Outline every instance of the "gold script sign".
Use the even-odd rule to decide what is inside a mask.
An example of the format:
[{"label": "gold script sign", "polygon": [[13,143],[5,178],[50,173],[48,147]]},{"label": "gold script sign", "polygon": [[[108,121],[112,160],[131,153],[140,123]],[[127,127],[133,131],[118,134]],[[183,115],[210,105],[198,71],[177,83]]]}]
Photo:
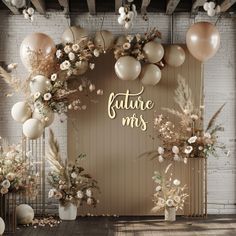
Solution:
[{"label": "gold script sign", "polygon": [[[117,110],[123,109],[128,110],[139,110],[143,111],[152,109],[155,105],[153,101],[151,100],[144,101],[141,95],[144,91],[144,87],[142,87],[140,92],[136,93],[132,93],[128,90],[124,93],[116,93],[112,92],[109,97],[108,104],[108,114],[111,119],[115,119],[117,112]],[[136,127],[140,127],[141,130],[144,131],[147,129],[147,123],[143,117],[143,115],[137,116],[134,112],[133,115],[129,117],[123,117],[122,120],[122,125],[125,126],[129,126],[133,128]]]}]

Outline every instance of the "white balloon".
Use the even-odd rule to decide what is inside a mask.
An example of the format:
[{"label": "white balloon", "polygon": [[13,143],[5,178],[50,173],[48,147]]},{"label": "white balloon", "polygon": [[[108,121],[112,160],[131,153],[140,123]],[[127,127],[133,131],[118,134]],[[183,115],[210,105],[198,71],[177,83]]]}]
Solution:
[{"label": "white balloon", "polygon": [[118,11],[120,15],[121,14],[125,12],[125,8],[124,7],[120,7]]},{"label": "white balloon", "polygon": [[126,19],[127,15],[125,12],[121,14],[120,13],[120,18],[124,20]]},{"label": "white balloon", "polygon": [[16,207],[16,213],[17,223],[20,224],[24,225],[32,223],[32,221],[34,218],[34,211],[31,206],[30,206],[26,204],[22,204]]},{"label": "white balloon", "polygon": [[207,2],[205,2],[203,6],[203,9],[206,11],[210,10],[209,9],[209,3]]},{"label": "white balloon", "polygon": [[212,17],[215,16],[215,12],[216,13],[214,9],[209,9],[207,12],[208,16]]},{"label": "white balloon", "polygon": [[24,102],[18,102],[15,104],[13,106],[11,110],[11,114],[13,119],[18,122],[22,123],[26,121],[26,120],[30,118],[32,113],[31,108],[29,104],[27,102],[23,101]]},{"label": "white balloon", "polygon": [[127,29],[130,29],[132,25],[130,21],[128,22],[126,22],[124,26],[126,30]]},{"label": "white balloon", "polygon": [[129,11],[127,15],[129,19],[130,17],[131,21],[134,17],[134,12],[130,11]]},{"label": "white balloon", "polygon": [[27,138],[32,139],[36,139],[40,137],[43,133],[44,129],[44,126],[42,122],[37,119],[33,118],[29,119],[23,124],[23,133]]},{"label": "white balloon", "polygon": [[140,76],[141,82],[145,85],[151,85],[153,86],[157,84],[161,79],[161,71],[159,67],[153,64],[148,64],[143,66]]},{"label": "white balloon", "polygon": [[22,8],[26,5],[26,1],[24,0],[11,0],[11,4],[17,8]]},{"label": "white balloon", "polygon": [[215,6],[215,2],[210,2],[208,3],[209,9],[214,9],[216,5]]},{"label": "white balloon", "polygon": [[36,76],[35,76],[31,79],[30,84],[29,83],[31,93],[34,94],[38,92],[40,92],[42,94],[46,93],[50,88],[51,87],[51,83],[49,79],[46,77],[42,75],[38,75]]},{"label": "white balloon", "polygon": [[5,230],[5,224],[4,220],[0,217],[0,235],[4,235],[3,234]]},{"label": "white balloon", "polygon": [[43,124],[45,128],[46,127],[50,126],[53,122],[55,117],[53,112],[50,108],[46,108],[42,111],[44,111],[44,113],[41,112],[37,109],[35,109],[32,115],[32,119],[33,118],[40,120]]}]

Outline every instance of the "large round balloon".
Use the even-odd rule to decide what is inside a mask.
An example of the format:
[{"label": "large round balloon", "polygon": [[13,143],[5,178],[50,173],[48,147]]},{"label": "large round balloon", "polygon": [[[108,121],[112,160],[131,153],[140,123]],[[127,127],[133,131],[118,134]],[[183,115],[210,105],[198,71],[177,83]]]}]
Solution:
[{"label": "large round balloon", "polygon": [[146,43],[143,48],[144,54],[149,62],[151,63],[155,63],[160,62],[164,55],[164,50],[163,46],[159,43],[154,41],[149,41],[151,42]]},{"label": "large round balloon", "polygon": [[32,34],[27,36],[23,41],[20,47],[20,57],[25,67],[31,72],[38,69],[43,63],[44,67],[49,67],[53,65],[54,59],[54,54],[56,50],[56,46],[52,39],[47,35],[42,33],[34,33]]},{"label": "large round balloon", "polygon": [[62,41],[64,44],[69,43],[75,43],[79,44],[83,41],[87,41],[89,36],[87,30],[79,26],[74,26],[67,28],[64,32],[62,36]]},{"label": "large round balloon", "polygon": [[26,225],[32,223],[32,222],[34,218],[34,211],[31,206],[30,206],[26,204],[22,204],[16,207],[16,213],[17,223],[19,224]]},{"label": "large round balloon", "polygon": [[115,64],[115,70],[116,74],[120,79],[125,80],[135,80],[139,75],[141,71],[141,65],[139,61],[134,58],[130,56],[123,56],[125,57],[120,57]]},{"label": "large round balloon", "polygon": [[21,123],[25,122],[26,120],[30,118],[32,113],[30,105],[27,102],[23,101],[22,102],[18,102],[15,104],[13,106],[11,110],[11,114],[14,120]]},{"label": "large round balloon", "polygon": [[3,234],[5,230],[5,224],[4,220],[0,217],[0,235],[4,235]]},{"label": "large round balloon", "polygon": [[43,113],[41,112],[37,109],[35,109],[32,115],[32,119],[33,118],[40,120],[43,123],[44,127],[48,127],[49,126],[53,123],[54,119],[54,115],[53,111],[49,108],[44,108]]},{"label": "large round balloon", "polygon": [[39,138],[42,134],[44,130],[44,126],[42,122],[40,120],[33,118],[26,120],[24,124],[23,125],[23,133],[27,138],[31,139],[35,139]]},{"label": "large round balloon", "polygon": [[166,47],[165,46],[165,50],[164,59],[167,64],[174,67],[178,67],[182,65],[184,63],[185,59],[185,52],[183,48],[177,45],[170,45]]},{"label": "large round balloon", "polygon": [[206,61],[215,55],[219,48],[220,44],[220,35],[218,29],[212,24],[208,22],[199,22],[192,25],[187,32],[186,37],[186,43],[189,50],[192,55],[197,59],[203,62]]},{"label": "large round balloon", "polygon": [[41,92],[39,93],[43,94],[48,91],[51,85],[51,84],[50,80],[46,77],[42,75],[36,75],[38,76],[34,76],[31,80],[29,84],[31,93],[34,94],[38,92]]},{"label": "large round balloon", "polygon": [[104,52],[107,51],[113,47],[114,41],[114,37],[110,31],[105,30],[101,30],[101,31],[96,32],[94,40],[94,43],[96,47],[104,51]]},{"label": "large round balloon", "polygon": [[147,64],[143,66],[140,76],[141,82],[145,85],[155,85],[160,81],[161,77],[161,71],[157,65],[151,64]]}]

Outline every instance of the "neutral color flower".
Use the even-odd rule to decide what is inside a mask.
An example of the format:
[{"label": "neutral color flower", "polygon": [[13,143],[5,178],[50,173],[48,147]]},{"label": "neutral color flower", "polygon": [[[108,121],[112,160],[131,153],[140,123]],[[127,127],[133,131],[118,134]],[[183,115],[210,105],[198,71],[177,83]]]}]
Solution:
[{"label": "neutral color flower", "polygon": [[93,201],[93,199],[92,198],[88,198],[87,200],[87,204],[90,205],[92,205]]},{"label": "neutral color flower", "polygon": [[95,49],[93,52],[93,53],[95,57],[99,57],[100,53],[98,49]]},{"label": "neutral color flower", "polygon": [[181,200],[180,196],[176,195],[175,194],[174,198],[173,198],[176,203],[180,203]]},{"label": "neutral color flower", "polygon": [[158,192],[162,189],[160,185],[159,184],[156,188],[157,193]]},{"label": "neutral color flower", "polygon": [[77,174],[74,172],[72,172],[71,175],[71,177],[75,179],[76,177],[77,179]]},{"label": "neutral color flower", "polygon": [[204,137],[210,139],[211,138],[211,134],[207,132],[208,133],[204,133]]},{"label": "neutral color flower", "polygon": [[2,187],[0,192],[2,193],[0,194],[4,194],[3,195],[8,193],[8,188],[3,187],[3,189]]},{"label": "neutral color flower", "polygon": [[133,40],[134,36],[132,35],[127,35],[127,37],[126,37],[129,42],[131,42]]},{"label": "neutral color flower", "polygon": [[179,148],[177,146],[173,146],[172,148],[172,152],[175,154],[178,154],[179,152]]},{"label": "neutral color flower", "polygon": [[62,57],[62,51],[60,49],[56,51],[56,56],[59,60],[60,57]]},{"label": "neutral color flower", "polygon": [[103,90],[99,89],[97,91],[97,95],[103,95]]},{"label": "neutral color flower", "polygon": [[54,81],[57,79],[57,74],[55,73],[51,75],[51,80]]},{"label": "neutral color flower", "polygon": [[66,70],[70,68],[71,67],[71,63],[67,60],[66,59],[63,63],[63,65],[65,69]]},{"label": "neutral color flower", "polygon": [[158,148],[158,152],[160,155],[164,154],[164,148],[159,146]]},{"label": "neutral color flower", "polygon": [[68,55],[68,56],[71,61],[75,60],[75,54],[72,52],[71,51]]},{"label": "neutral color flower", "polygon": [[198,149],[201,151],[204,149],[203,146],[199,146]]},{"label": "neutral color flower", "polygon": [[193,136],[188,139],[188,143],[192,144],[193,142],[194,144],[197,139],[197,136]]},{"label": "neutral color flower", "polygon": [[60,69],[62,70],[66,70],[66,69],[63,63],[60,64]]},{"label": "neutral color flower", "polygon": [[54,197],[54,195],[56,191],[55,189],[50,189],[48,193],[48,198],[50,198]]},{"label": "neutral color flower", "polygon": [[64,50],[66,54],[70,53],[71,51],[71,49],[69,45],[68,45],[64,47]]},{"label": "neutral color flower", "polygon": [[131,46],[130,43],[124,43],[123,46],[124,49],[126,50],[130,49]]},{"label": "neutral color flower", "polygon": [[171,199],[167,199],[166,201],[166,205],[169,207],[173,207],[174,205],[174,201]]},{"label": "neutral color flower", "polygon": [[49,101],[50,100],[52,96],[51,93],[48,93],[44,94],[44,99],[45,101]]},{"label": "neutral color flower", "polygon": [[41,92],[37,92],[34,94],[34,98],[35,100],[39,98],[41,94],[39,93]]},{"label": "neutral color flower", "polygon": [[4,180],[1,185],[4,187],[2,188],[7,188],[7,190],[10,186],[11,185],[9,180]]},{"label": "neutral color flower", "polygon": [[191,119],[196,120],[198,120],[199,117],[197,115],[193,114],[191,115]]},{"label": "neutral color flower", "polygon": [[82,92],[83,90],[83,86],[81,84],[78,89],[80,89],[78,90]]},{"label": "neutral color flower", "polygon": [[193,148],[192,146],[187,146],[184,151],[186,154],[190,154],[192,152]]},{"label": "neutral color flower", "polygon": [[91,189],[87,189],[86,192],[87,197],[92,197],[92,193]]},{"label": "neutral color flower", "polygon": [[177,179],[176,178],[173,182],[173,183],[175,186],[179,186],[180,185],[180,181]]},{"label": "neutral color flower", "polygon": [[95,67],[95,64],[94,63],[90,63],[89,66],[92,71]]},{"label": "neutral color flower", "polygon": [[77,198],[82,199],[84,196],[83,192],[79,190],[77,193]]},{"label": "neutral color flower", "polygon": [[94,91],[95,89],[95,85],[94,84],[90,84],[89,87],[90,92]]},{"label": "neutral color flower", "polygon": [[158,159],[160,163],[164,161],[164,159],[161,154],[160,156],[159,154]]},{"label": "neutral color flower", "polygon": [[12,70],[17,68],[18,64],[16,63],[12,63],[7,66],[8,70]]},{"label": "neutral color flower", "polygon": [[15,178],[15,173],[11,173],[11,172],[7,174],[6,177],[9,181],[13,181]]},{"label": "neutral color flower", "polygon": [[72,46],[72,50],[75,52],[77,52],[80,48],[81,47],[77,44],[73,44]]},{"label": "neutral color flower", "polygon": [[176,161],[179,161],[180,159],[179,155],[175,154],[173,158],[175,162]]}]

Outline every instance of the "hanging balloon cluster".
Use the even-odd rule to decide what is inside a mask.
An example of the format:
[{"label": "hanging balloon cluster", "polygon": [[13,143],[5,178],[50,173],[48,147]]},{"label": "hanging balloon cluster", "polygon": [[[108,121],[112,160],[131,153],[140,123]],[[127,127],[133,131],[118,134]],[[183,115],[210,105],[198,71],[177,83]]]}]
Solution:
[{"label": "hanging balloon cluster", "polygon": [[127,0],[119,9],[119,14],[120,14],[118,18],[118,23],[124,27],[125,29],[129,29],[132,28],[134,19],[137,17],[137,13],[135,3],[134,5],[133,0]]},{"label": "hanging balloon cluster", "polygon": [[208,2],[205,2],[203,6],[203,9],[207,12],[208,16],[212,17],[216,15],[217,13],[218,15],[221,11],[220,5],[216,5],[216,3],[212,1]]},{"label": "hanging balloon cluster", "polygon": [[118,38],[116,44],[114,52],[115,57],[117,61],[115,65],[115,70],[116,74],[120,79],[125,80],[134,80],[139,77],[141,81],[144,85],[156,85],[160,81],[161,77],[161,70],[165,64],[176,67],[180,66],[184,63],[185,59],[185,52],[180,46],[174,45],[169,46],[165,48],[156,40],[161,37],[160,31],[154,29],[142,36],[138,34],[134,35],[129,35],[126,37],[122,37]]}]

